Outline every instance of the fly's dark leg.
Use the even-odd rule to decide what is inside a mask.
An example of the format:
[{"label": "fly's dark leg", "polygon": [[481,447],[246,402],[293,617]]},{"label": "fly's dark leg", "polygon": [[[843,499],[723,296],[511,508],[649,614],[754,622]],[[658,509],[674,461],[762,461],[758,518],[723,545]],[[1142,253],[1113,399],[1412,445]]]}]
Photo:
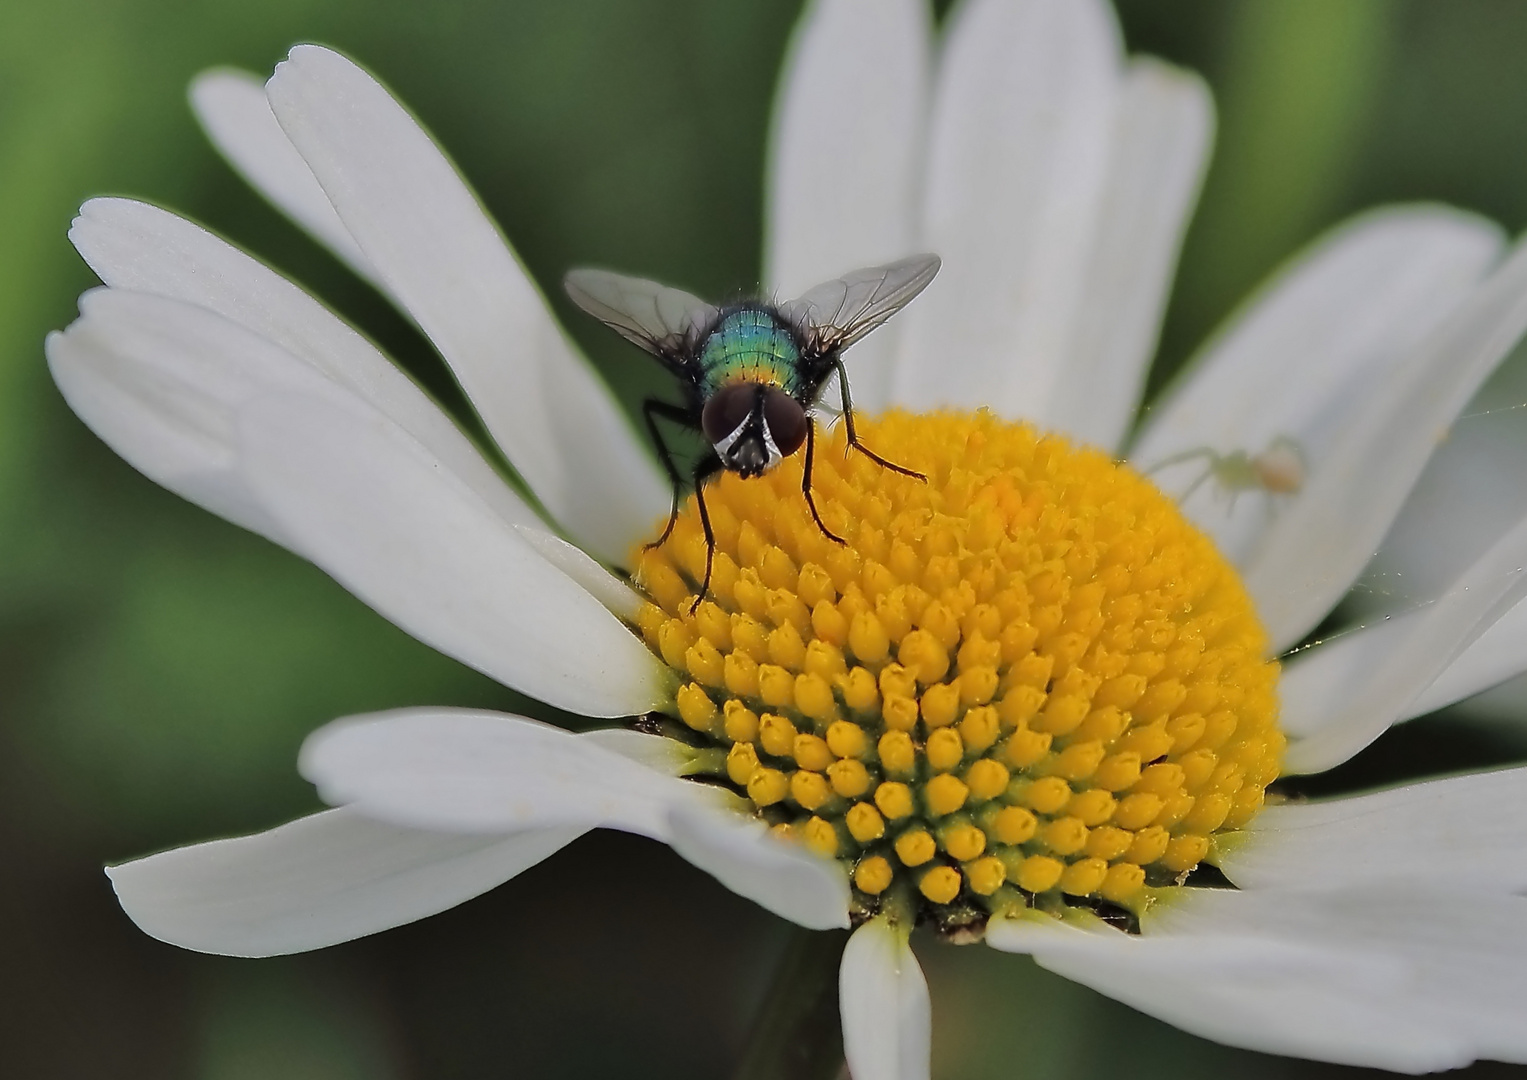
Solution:
[{"label": "fly's dark leg", "polygon": [[927,478],[924,474],[895,464],[878,455],[859,441],[856,433],[847,377],[842,360],[838,358],[833,361],[838,376],[843,407],[843,413],[848,444],[862,453],[883,467],[895,472],[926,482]]},{"label": "fly's dark leg", "polygon": [[807,421],[805,455],[802,485],[803,494],[815,522],[823,534],[840,545],[847,544],[845,540],[830,530],[823,521],[814,500],[812,489],[812,482],[815,438],[814,433],[815,424],[808,417]]},{"label": "fly's dark leg", "polygon": [[706,480],[720,472],[724,466],[714,452],[709,452],[696,464],[693,474],[694,491],[706,543],[706,562],[704,576],[698,593],[689,611],[693,615],[707,594],[712,574],[715,549],[715,537],[703,494],[703,485]]},{"label": "fly's dark leg", "polygon": [[662,436],[656,422],[659,417],[690,427],[694,426],[690,413],[685,409],[657,399],[648,399],[643,402],[642,411],[647,428],[658,450],[660,459],[671,481],[673,494],[670,516],[662,533],[658,539],[644,546],[648,550],[658,548],[667,540],[675,526],[679,512],[681,493],[683,481],[673,460],[672,453]]}]

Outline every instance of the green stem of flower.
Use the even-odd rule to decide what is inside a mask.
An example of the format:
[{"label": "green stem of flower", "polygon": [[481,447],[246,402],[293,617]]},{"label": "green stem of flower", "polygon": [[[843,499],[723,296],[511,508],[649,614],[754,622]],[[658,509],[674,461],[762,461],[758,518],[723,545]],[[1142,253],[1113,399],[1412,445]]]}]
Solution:
[{"label": "green stem of flower", "polygon": [[838,971],[847,935],[841,932],[817,932],[796,928],[782,953],[778,968],[753,1026],[734,1080],[829,1080],[846,1075],[838,1002]]}]

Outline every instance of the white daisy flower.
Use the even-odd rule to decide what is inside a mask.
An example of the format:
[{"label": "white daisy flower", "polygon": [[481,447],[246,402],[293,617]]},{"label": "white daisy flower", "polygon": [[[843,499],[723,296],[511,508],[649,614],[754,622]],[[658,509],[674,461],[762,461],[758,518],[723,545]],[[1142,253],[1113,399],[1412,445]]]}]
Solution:
[{"label": "white daisy flower", "polygon": [[[666,545],[643,554],[670,496],[652,459],[447,157],[375,80],[335,52],[300,45],[269,81],[214,71],[193,85],[194,106],[219,147],[256,187],[392,299],[429,335],[535,502],[520,497],[441,410],[364,338],[291,283],[193,224],[140,202],[92,199],[70,237],[107,286],[83,296],[80,319],[47,342],[51,371],[74,410],[149,478],[313,561],[403,629],[515,689],[588,718],[636,718],[624,728],[578,735],[510,715],[424,708],[338,721],[308,739],[299,766],[334,809],[258,834],[170,851],[110,868],[123,908],[149,934],[194,950],[255,957],[322,947],[430,915],[494,887],[598,825],[654,837],[766,908],[809,928],[854,927],[840,973],[844,1050],[857,1080],[928,1075],[931,1004],[907,935],[915,927],[1017,953],[1199,1035],[1261,1050],[1421,1073],[1484,1058],[1527,1062],[1527,769],[1469,775],[1321,802],[1262,805],[1269,781],[1343,763],[1394,724],[1527,670],[1526,519],[1477,537],[1425,606],[1275,663],[1339,601],[1380,545],[1449,424],[1527,327],[1527,253],[1480,218],[1437,206],[1384,208],[1336,229],[1293,260],[1221,330],[1136,435],[1123,454],[1211,133],[1211,102],[1199,79],[1149,59],[1126,59],[1111,10],[1096,0],[966,0],[936,42],[924,0],[815,0],[796,35],[782,86],[770,174],[768,284],[785,296],[851,268],[927,249],[946,261],[929,292],[847,355],[867,443],[927,475],[925,484],[846,453],[841,428],[823,436],[813,490],[840,547],[808,518],[795,457],[757,481],[725,476],[708,490],[717,527],[716,579],[693,607],[706,550],[691,501]],[[1183,883],[1206,860],[1235,887]]]}]

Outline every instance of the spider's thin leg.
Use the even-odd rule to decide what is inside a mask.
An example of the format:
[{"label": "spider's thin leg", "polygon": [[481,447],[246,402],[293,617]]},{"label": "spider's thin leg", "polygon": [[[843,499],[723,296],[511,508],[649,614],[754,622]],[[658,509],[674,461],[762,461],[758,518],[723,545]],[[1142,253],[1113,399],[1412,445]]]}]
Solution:
[{"label": "spider's thin leg", "polygon": [[927,478],[924,474],[893,463],[878,455],[859,441],[855,429],[854,416],[846,373],[841,357],[833,361],[839,382],[848,445],[862,453],[883,467],[895,472],[927,482]]},{"label": "spider's thin leg", "polygon": [[690,608],[690,615],[694,614],[707,594],[712,574],[715,549],[715,537],[703,492],[703,483],[722,470],[723,466],[718,456],[713,451],[708,453],[696,463],[693,474],[694,492],[706,542],[706,565],[700,588]]},{"label": "spider's thin leg", "polygon": [[659,417],[692,427],[692,418],[687,410],[664,401],[649,398],[643,402],[642,411],[647,428],[657,448],[660,460],[671,481],[672,489],[672,502],[670,515],[662,533],[656,540],[645,545],[646,550],[658,548],[669,538],[678,518],[683,481],[673,460],[672,452],[663,438],[656,422]]},{"label": "spider's thin leg", "polygon": [[814,520],[821,532],[830,539],[841,545],[846,545],[846,541],[828,528],[823,521],[816,505],[812,490],[812,482],[815,438],[814,433],[815,425],[808,416],[807,424],[806,443],[802,488],[805,499]]},{"label": "spider's thin leg", "polygon": [[1143,470],[1143,474],[1149,476],[1165,468],[1200,458],[1207,459],[1211,464],[1209,471],[1213,471],[1213,462],[1221,456],[1216,451],[1209,447],[1203,446],[1179,452],[1171,455],[1155,463],[1147,469]]},{"label": "spider's thin leg", "polygon": [[1178,506],[1185,504],[1188,500],[1204,482],[1214,475],[1214,469],[1211,467],[1204,470],[1177,499]]}]

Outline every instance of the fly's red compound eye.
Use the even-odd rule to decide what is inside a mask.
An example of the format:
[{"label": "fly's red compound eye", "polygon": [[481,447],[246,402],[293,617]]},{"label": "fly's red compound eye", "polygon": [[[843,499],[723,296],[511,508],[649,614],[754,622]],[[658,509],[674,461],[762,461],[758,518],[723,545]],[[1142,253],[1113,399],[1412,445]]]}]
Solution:
[{"label": "fly's red compound eye", "polygon": [[738,429],[748,418],[753,408],[757,388],[757,384],[737,383],[722,388],[707,400],[703,408],[701,421],[704,435],[713,445],[721,442]]},{"label": "fly's red compound eye", "polygon": [[765,392],[764,405],[764,421],[770,436],[782,456],[789,456],[799,449],[806,437],[809,419],[805,411],[797,401],[785,392],[771,388]]}]

